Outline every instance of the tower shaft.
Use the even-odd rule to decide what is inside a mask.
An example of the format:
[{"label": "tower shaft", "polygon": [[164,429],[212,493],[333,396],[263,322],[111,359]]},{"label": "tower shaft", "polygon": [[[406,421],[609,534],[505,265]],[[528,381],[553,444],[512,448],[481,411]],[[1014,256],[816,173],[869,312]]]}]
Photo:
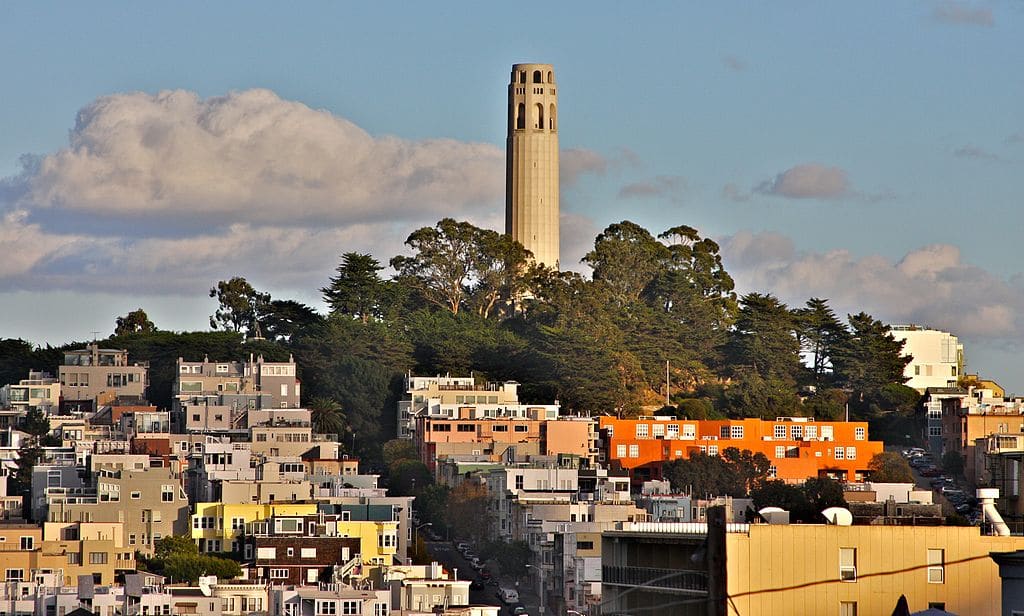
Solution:
[{"label": "tower shaft", "polygon": [[517,64],[512,67],[511,79],[508,89],[508,121],[506,163],[506,232],[532,252],[536,262],[557,269],[559,262],[559,151],[557,127],[558,122],[556,85],[552,66],[547,64]]}]

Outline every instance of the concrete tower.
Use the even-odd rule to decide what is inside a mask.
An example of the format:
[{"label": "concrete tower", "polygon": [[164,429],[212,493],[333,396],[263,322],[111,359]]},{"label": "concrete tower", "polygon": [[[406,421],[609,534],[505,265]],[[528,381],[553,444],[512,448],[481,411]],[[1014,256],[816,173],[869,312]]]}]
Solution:
[{"label": "concrete tower", "polygon": [[557,269],[559,264],[559,149],[557,127],[558,123],[556,85],[552,64],[516,64],[512,66],[511,81],[508,87],[508,121],[506,165],[506,232],[532,252],[537,262]]}]

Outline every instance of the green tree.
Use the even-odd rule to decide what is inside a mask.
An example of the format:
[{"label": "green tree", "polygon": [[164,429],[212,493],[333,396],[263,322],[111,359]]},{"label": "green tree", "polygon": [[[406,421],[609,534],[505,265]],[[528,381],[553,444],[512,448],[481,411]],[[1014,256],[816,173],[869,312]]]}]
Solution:
[{"label": "green tree", "polygon": [[766,481],[770,462],[763,454],[753,454],[748,450],[741,451],[736,448],[727,448],[723,453],[722,457],[696,453],[684,459],[675,460],[665,464],[663,471],[664,477],[670,481],[673,491],[690,494],[696,497],[727,495],[737,497],[746,496],[750,489]]},{"label": "green tree", "polygon": [[21,430],[31,435],[35,442],[50,432],[50,423],[44,412],[38,408],[32,407],[27,410],[25,415],[21,419],[19,426]]},{"label": "green tree", "polygon": [[914,483],[914,476],[911,467],[903,457],[894,452],[881,452],[873,456],[868,465],[871,481],[882,483]]},{"label": "green tree", "polygon": [[670,255],[668,248],[656,239],[645,229],[630,221],[624,221],[608,226],[595,240],[594,249],[583,258],[583,262],[593,268],[593,281],[605,284],[620,305],[637,300],[657,274],[663,263]]},{"label": "green tree", "polygon": [[796,322],[792,314],[785,305],[772,295],[749,293],[741,298],[739,311],[729,344],[729,359],[735,371],[746,368],[766,380],[778,380],[794,388],[803,369],[800,357],[800,345],[795,335]]},{"label": "green tree", "polygon": [[448,499],[447,520],[450,527],[457,537],[467,538],[478,545],[487,536],[488,502],[486,489],[481,485],[468,481],[464,481],[449,492]]},{"label": "green tree", "polygon": [[241,568],[237,562],[230,559],[198,553],[195,543],[190,537],[170,536],[157,541],[154,545],[154,555],[145,561],[147,569],[164,576],[172,578],[175,582],[188,582],[196,585],[200,576],[213,575],[222,580],[234,579],[241,575]]},{"label": "green tree", "polygon": [[245,331],[249,337],[256,336],[260,328],[260,322],[266,313],[271,299],[269,294],[256,291],[244,277],[234,277],[227,281],[219,281],[216,287],[210,289],[209,296],[217,299],[219,305],[217,311],[210,318],[210,326],[214,329],[220,328],[236,332]]},{"label": "green tree", "polygon": [[823,419],[836,421],[844,419],[848,394],[841,389],[836,388],[820,389],[804,402],[804,410],[807,416]]},{"label": "green tree", "polygon": [[735,380],[725,391],[725,400],[731,416],[742,417],[754,417],[764,419],[769,419],[783,415],[798,415],[799,399],[792,384],[775,375],[763,377],[755,370],[747,368],[738,370]]},{"label": "green tree", "polygon": [[368,254],[349,252],[342,255],[342,260],[336,270],[337,274],[330,279],[330,284],[321,290],[325,302],[329,305],[331,313],[347,316],[366,323],[372,319],[382,319],[386,311],[386,306],[391,295],[388,283],[380,277],[379,273],[383,268],[375,258]]},{"label": "green tree", "polygon": [[532,253],[508,235],[488,230],[478,230],[477,253],[473,261],[473,273],[476,283],[472,291],[470,300],[479,316],[487,320],[497,309],[503,316],[510,316],[513,312],[514,302],[530,288],[540,266],[531,264]]},{"label": "green tree", "polygon": [[382,447],[383,460],[386,466],[390,468],[398,462],[408,460],[419,460],[419,456],[415,446],[411,440],[401,439],[393,439],[384,443]]},{"label": "green tree", "polygon": [[467,222],[460,222],[447,218],[438,222],[435,227],[425,227],[415,231],[407,238],[405,244],[416,252],[412,257],[398,256],[392,258],[390,264],[397,271],[400,281],[419,292],[426,301],[449,311],[453,314],[458,314],[467,297],[479,251],[480,229]]},{"label": "green tree", "polygon": [[905,384],[904,369],[912,358],[903,356],[903,341],[898,341],[891,335],[889,326],[862,312],[849,317],[850,334],[832,352],[832,362],[838,383],[853,393],[850,400],[851,408],[862,417],[876,412],[880,407],[882,388],[888,384]]},{"label": "green tree", "polygon": [[288,341],[292,338],[321,324],[323,319],[313,308],[295,300],[272,300],[266,306],[261,322],[261,332],[266,339],[276,341]]},{"label": "green tree", "polygon": [[126,316],[117,317],[114,332],[114,336],[119,336],[138,333],[151,333],[156,331],[156,327],[142,308],[129,312]]},{"label": "green tree", "polygon": [[797,323],[797,330],[803,351],[811,357],[811,369],[815,384],[820,385],[832,368],[831,359],[831,352],[849,336],[847,331],[825,299],[811,298],[803,308],[794,311]]},{"label": "green tree", "polygon": [[323,397],[316,397],[309,400],[306,406],[310,411],[312,428],[315,433],[322,434],[332,434],[339,435],[344,433],[347,427],[347,422],[342,408],[336,401]]},{"label": "green tree", "polygon": [[414,496],[432,484],[433,477],[429,469],[422,461],[406,459],[392,464],[389,470],[388,483],[388,494],[396,496]]}]

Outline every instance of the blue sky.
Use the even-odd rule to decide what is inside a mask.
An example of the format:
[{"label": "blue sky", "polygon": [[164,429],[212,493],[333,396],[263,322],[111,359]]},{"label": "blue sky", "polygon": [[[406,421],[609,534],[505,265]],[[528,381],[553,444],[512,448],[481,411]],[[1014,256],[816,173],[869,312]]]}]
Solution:
[{"label": "blue sky", "polygon": [[218,280],[241,274],[276,296],[315,302],[341,251],[370,251],[386,262],[411,230],[449,214],[499,228],[502,218],[506,79],[514,61],[552,62],[559,84],[564,267],[573,267],[600,228],[627,218],[656,231],[686,223],[717,239],[741,291],[769,290],[795,305],[813,296],[830,297],[839,312],[864,310],[889,321],[930,324],[962,335],[970,366],[1022,392],[1024,368],[1014,356],[1024,338],[1024,293],[1017,254],[1024,157],[1024,2],[938,2],[780,3],[517,3],[514,8],[483,3],[348,3],[0,4],[0,165],[0,254],[0,335],[54,343],[109,333],[115,317],[141,305],[165,329],[202,329],[215,307],[205,292]]}]

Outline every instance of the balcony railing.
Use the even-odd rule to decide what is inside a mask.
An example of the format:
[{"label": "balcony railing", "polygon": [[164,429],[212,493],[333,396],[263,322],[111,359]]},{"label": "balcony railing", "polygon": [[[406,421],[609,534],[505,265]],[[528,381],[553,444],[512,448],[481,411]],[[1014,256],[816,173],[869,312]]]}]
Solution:
[{"label": "balcony railing", "polygon": [[602,583],[641,588],[650,588],[678,592],[704,594],[708,592],[708,585],[707,574],[702,571],[620,566],[603,566],[602,571]]}]

